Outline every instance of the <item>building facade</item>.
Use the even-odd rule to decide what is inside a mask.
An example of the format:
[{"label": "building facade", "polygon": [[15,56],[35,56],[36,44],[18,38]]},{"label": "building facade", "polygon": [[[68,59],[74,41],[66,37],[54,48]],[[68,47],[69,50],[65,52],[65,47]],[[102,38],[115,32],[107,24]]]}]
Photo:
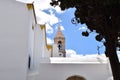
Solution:
[{"label": "building facade", "polygon": [[58,27],[58,31],[56,33],[54,37],[54,41],[53,48],[52,57],[66,57],[65,44],[65,37],[60,28],[61,27]]},{"label": "building facade", "polygon": [[77,58],[68,58],[66,57],[65,44],[65,37],[62,33],[59,27],[55,37],[53,46],[47,44],[46,35],[45,25],[43,24],[38,24],[37,21],[35,13],[35,9],[33,3],[34,2],[29,3],[25,3],[19,2],[15,0],[1,0],[0,5],[0,11],[1,9],[0,18],[0,22],[1,20],[0,27],[0,39],[1,37],[0,44],[0,72],[0,80],[70,80],[75,78],[79,78],[87,80],[110,80],[109,78],[112,76],[111,71],[109,66],[109,62],[107,59],[103,60],[101,59],[103,58],[98,59],[98,57],[90,58],[87,59],[83,57]]}]

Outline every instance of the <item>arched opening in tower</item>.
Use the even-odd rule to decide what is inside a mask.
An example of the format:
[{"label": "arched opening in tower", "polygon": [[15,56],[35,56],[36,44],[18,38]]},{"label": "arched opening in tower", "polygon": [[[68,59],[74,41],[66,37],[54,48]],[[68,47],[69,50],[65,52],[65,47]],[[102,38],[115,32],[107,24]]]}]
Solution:
[{"label": "arched opening in tower", "polygon": [[58,47],[59,51],[62,50],[62,42],[60,41],[58,41]]}]

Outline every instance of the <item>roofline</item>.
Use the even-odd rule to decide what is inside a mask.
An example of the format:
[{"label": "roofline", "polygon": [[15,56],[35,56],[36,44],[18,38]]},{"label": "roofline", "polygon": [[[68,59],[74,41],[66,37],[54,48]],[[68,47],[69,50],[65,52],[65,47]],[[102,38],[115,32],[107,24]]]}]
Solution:
[{"label": "roofline", "polygon": [[37,25],[37,20],[35,12],[35,9],[33,3],[28,3],[30,4],[26,4],[26,5],[28,9],[28,10],[32,10],[33,12],[35,22]]},{"label": "roofline", "polygon": [[29,1],[25,1],[21,0],[23,1],[19,0],[15,0],[18,2],[27,4],[31,4],[35,1],[34,0],[27,2]]}]

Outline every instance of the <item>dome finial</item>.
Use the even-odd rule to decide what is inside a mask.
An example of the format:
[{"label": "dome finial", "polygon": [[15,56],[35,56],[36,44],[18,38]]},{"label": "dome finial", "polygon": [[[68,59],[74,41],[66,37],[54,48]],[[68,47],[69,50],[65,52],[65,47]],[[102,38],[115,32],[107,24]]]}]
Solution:
[{"label": "dome finial", "polygon": [[58,29],[56,33],[54,38],[59,38],[57,37],[65,38],[61,30],[61,27],[59,26],[56,28]]},{"label": "dome finial", "polygon": [[59,25],[58,30],[59,31],[61,31],[61,27]]}]

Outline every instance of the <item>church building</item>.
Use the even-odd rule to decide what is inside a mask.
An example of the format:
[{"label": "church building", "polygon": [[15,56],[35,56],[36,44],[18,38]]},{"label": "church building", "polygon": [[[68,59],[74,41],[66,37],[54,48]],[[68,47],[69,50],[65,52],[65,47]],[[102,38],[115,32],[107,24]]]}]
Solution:
[{"label": "church building", "polygon": [[53,45],[49,45],[47,44],[46,33],[46,25],[44,24],[39,24],[37,21],[34,4],[34,1],[28,2],[24,2],[24,0],[1,0],[0,4],[0,8],[1,12],[0,15],[0,43],[0,80],[112,80],[112,76],[111,69],[109,64],[109,60],[101,55],[97,55],[93,57],[82,56],[80,57],[67,57],[67,54],[65,49],[66,39],[59,26],[57,31],[54,37],[54,41]]},{"label": "church building", "polygon": [[58,29],[58,30],[56,34],[55,34],[53,48],[52,57],[66,57],[65,44],[65,37],[62,32],[59,26]]}]

